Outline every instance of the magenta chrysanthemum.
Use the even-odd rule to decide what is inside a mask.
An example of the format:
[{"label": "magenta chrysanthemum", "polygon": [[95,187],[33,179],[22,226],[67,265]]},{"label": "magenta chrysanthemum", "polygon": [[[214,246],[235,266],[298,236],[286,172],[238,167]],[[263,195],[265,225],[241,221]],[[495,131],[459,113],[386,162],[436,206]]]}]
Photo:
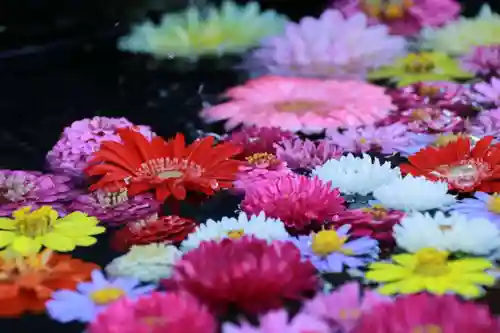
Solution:
[{"label": "magenta chrysanthemum", "polygon": [[161,205],[151,194],[141,194],[129,198],[126,190],[119,192],[110,193],[99,190],[94,192],[80,195],[68,206],[68,211],[79,211],[95,217],[102,222],[109,224],[118,225],[125,224],[128,222],[134,222],[145,219],[150,216],[157,213]]},{"label": "magenta chrysanthemum", "polygon": [[343,150],[333,143],[326,140],[322,140],[312,141],[307,139],[303,140],[298,138],[294,139],[284,140],[278,144],[275,144],[277,158],[286,163],[289,168],[294,169],[312,169],[317,166],[324,164],[328,159],[337,159],[341,157],[343,153]]},{"label": "magenta chrysanthemum", "polygon": [[33,171],[11,170],[0,170],[0,216],[10,216],[12,212],[23,206],[30,206],[34,209],[38,208],[43,205],[50,205],[61,213],[64,212],[64,204],[77,196],[80,193],[72,188],[71,178],[60,175],[44,174],[40,172]]},{"label": "magenta chrysanthemum", "polygon": [[287,228],[292,232],[308,234],[310,231],[319,229],[335,220],[339,214],[345,211],[344,200],[340,195],[339,189],[332,189],[331,183],[324,183],[317,178],[310,178],[299,175],[293,175],[280,178],[276,180],[268,182],[247,192],[244,199],[241,204],[242,210],[249,214],[253,214],[258,215],[261,211],[265,212],[266,216],[273,218],[277,218],[284,222]]},{"label": "magenta chrysanthemum", "polygon": [[278,127],[295,132],[301,131],[308,134],[320,132],[327,128],[367,125],[372,124],[384,118],[394,107],[389,96],[385,94],[384,88],[360,81],[341,81],[268,76],[252,80],[243,85],[227,90],[226,95],[231,101],[211,107],[202,111],[201,115],[206,121],[211,122],[226,120],[226,129],[231,129],[241,124],[262,127]]},{"label": "magenta chrysanthemum", "polygon": [[390,64],[396,59],[404,55],[406,51],[406,44],[404,38],[389,35],[387,27],[382,25],[369,26],[367,17],[361,13],[346,19],[341,12],[334,10],[327,10],[319,18],[305,17],[298,23],[288,23],[284,34],[267,38],[261,45],[261,48],[254,52],[249,62],[249,66],[255,66],[257,70],[262,69],[267,72],[276,75],[346,79],[361,79],[365,77],[368,71]]},{"label": "magenta chrysanthemum", "polygon": [[466,55],[462,59],[462,65],[467,71],[486,76],[495,75],[500,77],[500,45],[489,45],[487,46],[479,46],[473,47],[471,51]]},{"label": "magenta chrysanthemum", "polygon": [[88,328],[88,333],[162,333],[166,332],[173,333],[215,333],[217,330],[217,324],[213,316],[194,298],[190,295],[185,293],[169,293],[156,292],[146,296],[143,296],[136,300],[125,298],[119,300],[107,307]]},{"label": "magenta chrysanthemum", "polygon": [[237,240],[227,239],[216,241],[202,242],[199,247],[186,253],[174,267],[172,278],[163,281],[163,285],[167,288],[178,289],[186,291],[198,298],[212,310],[216,313],[225,313],[234,307],[247,314],[256,314],[282,307],[287,300],[303,300],[307,295],[315,292],[318,285],[318,279],[314,268],[311,263],[302,260],[298,249],[290,242],[282,242],[276,241],[269,244],[266,240],[245,236]]},{"label": "magenta chrysanthemum", "polygon": [[482,112],[476,117],[466,122],[466,131],[473,136],[480,138],[487,136],[493,136],[498,139],[500,136],[500,108],[498,109]]},{"label": "magenta chrysanthemum", "polygon": [[333,2],[333,6],[339,9],[348,16],[356,15],[360,12],[366,13],[370,18],[370,23],[374,24],[381,23],[389,25],[391,33],[399,35],[410,36],[417,34],[424,27],[437,27],[455,19],[459,14],[461,10],[460,4],[454,0],[397,0],[389,1],[367,0],[342,0]]},{"label": "magenta chrysanthemum", "polygon": [[146,137],[151,138],[154,134],[149,126],[136,126],[125,118],[119,118],[99,117],[97,116],[92,118],[79,120],[74,122],[69,126],[65,128],[59,140],[46,156],[48,166],[54,173],[63,174],[76,178],[83,177],[83,171],[93,153],[99,150],[101,143],[105,141],[121,141],[116,132],[117,128],[134,127]]},{"label": "magenta chrysanthemum", "polygon": [[239,147],[243,150],[241,154],[243,157],[247,157],[257,153],[266,153],[275,154],[275,144],[283,140],[296,138],[297,136],[293,132],[283,130],[278,127],[261,127],[251,126],[249,127],[245,127],[230,134],[230,135],[226,140]]}]

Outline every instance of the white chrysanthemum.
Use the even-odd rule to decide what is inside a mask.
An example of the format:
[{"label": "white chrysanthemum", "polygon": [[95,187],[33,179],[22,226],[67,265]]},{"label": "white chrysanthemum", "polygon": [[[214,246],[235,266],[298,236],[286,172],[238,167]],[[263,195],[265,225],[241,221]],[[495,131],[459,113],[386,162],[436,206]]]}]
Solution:
[{"label": "white chrysanthemum", "polygon": [[478,218],[474,219],[468,219],[464,215],[454,214],[447,216],[442,212],[437,212],[434,217],[427,213],[423,214],[415,212],[403,218],[400,225],[394,225],[394,237],[399,247],[410,252],[416,252],[425,248],[435,248],[452,252],[462,252],[475,255],[483,255],[488,256],[494,253],[500,249],[500,231],[496,225],[485,219]]},{"label": "white chrysanthemum", "polygon": [[380,160],[376,159],[373,160],[369,155],[365,154],[361,157],[354,157],[351,153],[349,155],[342,157],[338,160],[334,159],[329,160],[321,166],[317,167],[312,171],[312,175],[316,176],[324,182],[332,182],[332,187],[339,188],[342,193],[349,194],[354,194],[367,195],[371,193],[377,188],[384,184],[388,183],[401,177],[400,168],[391,168],[391,164],[388,162],[381,164]]},{"label": "white chrysanthemum", "polygon": [[422,30],[421,37],[421,46],[425,49],[447,53],[451,55],[461,55],[469,52],[472,46],[489,45],[500,44],[500,15],[491,11],[491,6],[484,4],[478,16],[474,18],[470,18],[462,17],[457,20],[452,21],[443,27],[433,28],[428,26]]},{"label": "white chrysanthemum", "polygon": [[225,1],[220,8],[211,7],[207,8],[190,7],[182,13],[165,14],[158,26],[149,21],[133,27],[129,35],[121,38],[118,43],[118,48],[123,51],[151,54],[158,58],[166,58],[179,57],[194,58],[203,55],[239,54],[258,44],[262,38],[281,33],[287,21],[285,17],[272,10],[261,12],[259,4],[255,2],[251,2],[245,5],[239,5],[231,1]]},{"label": "white chrysanthemum", "polygon": [[268,241],[285,239],[289,237],[284,224],[280,219],[266,218],[265,213],[261,212],[258,216],[254,215],[248,217],[246,213],[241,212],[237,218],[232,218],[224,217],[219,221],[215,221],[210,219],[204,224],[199,225],[196,230],[189,234],[186,240],[181,243],[181,249],[185,252],[198,247],[202,241],[219,240],[226,238],[238,238],[244,235],[251,235]]},{"label": "white chrysanthemum", "polygon": [[162,279],[170,277],[172,271],[172,267],[178,259],[182,256],[182,252],[175,247],[170,245],[155,243],[145,245],[140,245],[132,246],[128,253],[117,258],[107,265],[105,269],[110,276],[121,277],[131,277],[143,282],[156,282]]},{"label": "white chrysanthemum", "polygon": [[433,182],[428,180],[423,177],[415,177],[408,175],[406,177],[394,180],[387,184],[379,187],[373,193],[374,198],[387,208],[406,211],[423,211],[442,208],[457,201],[453,195],[448,194],[448,184],[445,182]]}]

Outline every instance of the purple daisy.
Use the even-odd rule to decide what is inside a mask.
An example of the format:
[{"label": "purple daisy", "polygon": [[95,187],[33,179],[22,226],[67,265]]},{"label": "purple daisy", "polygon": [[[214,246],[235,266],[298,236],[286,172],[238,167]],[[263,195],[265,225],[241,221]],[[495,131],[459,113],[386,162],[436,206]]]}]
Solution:
[{"label": "purple daisy", "polygon": [[23,206],[32,206],[33,210],[45,205],[49,205],[63,214],[65,202],[70,201],[80,193],[72,187],[71,178],[60,175],[45,174],[35,171],[9,170],[0,170],[0,216],[10,216],[12,212]]},{"label": "purple daisy", "polygon": [[409,133],[408,136],[410,139],[411,144],[405,147],[399,148],[399,151],[402,156],[409,156],[413,154],[430,145],[436,141],[437,135],[435,134],[413,133]]},{"label": "purple daisy", "polygon": [[466,122],[466,128],[467,132],[479,139],[485,136],[493,136],[497,138],[500,137],[500,108],[495,110],[485,111],[481,112],[479,115],[472,120]]},{"label": "purple daisy", "polygon": [[494,194],[491,195],[483,192],[477,192],[474,194],[474,198],[467,198],[463,199],[450,207],[449,210],[451,212],[459,213],[466,216],[470,218],[484,218],[496,224],[500,229],[500,195]]},{"label": "purple daisy", "polygon": [[53,320],[63,323],[67,323],[73,321],[77,321],[85,323],[93,321],[96,316],[117,300],[126,297],[130,299],[134,299],[140,296],[154,291],[156,287],[151,285],[139,287],[140,282],[134,279],[120,278],[112,280],[107,280],[101,271],[97,270],[92,272],[92,281],[79,283],[76,291],[70,290],[61,290],[55,291],[52,295],[52,299],[46,303],[47,312]]},{"label": "purple daisy", "polygon": [[477,46],[472,48],[471,52],[462,58],[462,65],[467,71],[482,75],[500,75],[500,45],[489,45],[485,46]]},{"label": "purple daisy", "polygon": [[300,236],[291,240],[299,249],[303,257],[311,262],[319,271],[327,273],[337,273],[342,272],[345,266],[352,269],[362,267],[376,260],[380,251],[376,240],[368,237],[362,237],[352,241],[347,241],[349,237],[348,233],[351,227],[350,225],[344,225],[336,230],[332,229],[322,230],[307,236]]},{"label": "purple daisy", "polygon": [[490,82],[482,82],[475,84],[473,88],[478,93],[473,95],[473,97],[477,102],[493,103],[498,106],[500,106],[500,78],[492,78]]},{"label": "purple daisy", "polygon": [[312,141],[307,139],[303,140],[298,138],[296,139],[292,139],[284,140],[278,144],[275,144],[277,158],[286,163],[289,168],[294,169],[312,169],[317,166],[322,165],[328,160],[333,159],[337,159],[342,156],[343,152],[338,146],[331,142],[324,140]]},{"label": "purple daisy", "polygon": [[143,220],[152,215],[158,213],[161,203],[156,200],[152,194],[141,194],[133,197],[129,197],[125,188],[123,191],[111,193],[102,191],[97,191],[80,195],[68,206],[68,211],[78,211],[86,213],[91,216],[95,216],[99,220],[104,223],[116,225],[126,224],[128,222],[133,222]]}]

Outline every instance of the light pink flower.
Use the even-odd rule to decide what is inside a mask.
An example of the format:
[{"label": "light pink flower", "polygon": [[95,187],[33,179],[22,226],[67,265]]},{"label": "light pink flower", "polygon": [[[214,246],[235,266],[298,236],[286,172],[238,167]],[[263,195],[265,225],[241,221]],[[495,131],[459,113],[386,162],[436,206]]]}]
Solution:
[{"label": "light pink flower", "polygon": [[462,59],[462,64],[465,70],[478,74],[485,76],[491,75],[495,75],[500,76],[500,45],[489,45],[485,46],[479,46],[473,47],[471,51],[466,55]]},{"label": "light pink flower", "polygon": [[227,91],[226,95],[231,101],[208,108],[202,111],[201,116],[208,122],[227,120],[225,127],[229,130],[241,124],[262,127],[277,127],[295,132],[301,131],[308,134],[320,132],[327,128],[367,125],[372,124],[384,118],[394,107],[389,96],[385,94],[385,89],[365,82],[324,80],[314,79],[267,76],[249,81],[244,85],[235,87]]},{"label": "light pink flower", "polygon": [[278,159],[286,163],[289,168],[294,169],[312,169],[317,166],[324,164],[328,159],[337,159],[342,156],[343,152],[337,145],[327,140],[322,140],[312,141],[307,139],[303,140],[298,138],[291,140],[284,140],[278,144],[275,144],[276,150],[276,155]]},{"label": "light pink flower", "polygon": [[242,148],[244,152],[240,153],[243,158],[250,156],[256,153],[267,153],[274,154],[276,149],[275,149],[274,145],[282,140],[298,138],[295,134],[289,131],[285,131],[278,127],[261,127],[251,126],[249,127],[244,127],[230,134],[225,141],[231,142],[233,144]]},{"label": "light pink flower", "polygon": [[474,90],[478,93],[474,95],[475,100],[479,102],[493,103],[497,106],[500,106],[500,78],[495,78],[495,77],[491,79],[490,83],[484,82],[478,83],[474,85]]},{"label": "light pink flower", "polygon": [[290,175],[292,172],[287,166],[287,164],[277,159],[274,155],[267,153],[256,153],[246,158],[246,164],[240,167],[240,171],[238,172],[236,180],[234,182],[234,187],[239,190],[247,191],[253,189],[251,188],[262,186],[264,182],[269,182],[284,176]]},{"label": "light pink flower", "polygon": [[459,14],[461,10],[460,4],[454,0],[396,0],[392,1],[366,0],[340,0],[333,2],[333,6],[339,9],[348,16],[355,15],[360,12],[366,12],[370,17],[370,23],[374,24],[381,23],[386,24],[390,27],[391,33],[399,35],[410,36],[418,34],[423,27],[437,27],[455,19]]}]

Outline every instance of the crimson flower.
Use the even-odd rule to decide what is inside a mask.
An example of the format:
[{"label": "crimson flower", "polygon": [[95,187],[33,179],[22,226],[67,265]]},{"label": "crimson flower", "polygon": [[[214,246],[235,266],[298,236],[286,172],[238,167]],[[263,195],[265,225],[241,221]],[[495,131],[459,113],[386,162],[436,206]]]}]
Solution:
[{"label": "crimson flower", "polygon": [[122,142],[105,141],[101,145],[100,150],[95,153],[86,170],[87,175],[101,177],[90,189],[114,189],[126,187],[130,196],[151,190],[155,190],[157,199],[163,201],[172,195],[175,199],[184,200],[188,190],[200,192],[211,196],[217,190],[231,187],[241,162],[231,158],[239,153],[240,149],[229,143],[224,143],[214,146],[214,138],[210,136],[200,139],[187,146],[183,135],[178,133],[173,139],[167,141],[160,137],[155,137],[149,140],[140,133],[130,128],[117,129]]},{"label": "crimson flower", "polygon": [[161,281],[168,290],[175,289],[188,292],[196,297],[216,313],[224,314],[234,307],[247,314],[256,314],[283,307],[287,300],[302,300],[310,294],[314,293],[318,286],[318,279],[314,266],[308,261],[303,261],[297,248],[290,242],[275,241],[270,244],[266,241],[252,237],[244,236],[240,239],[202,242],[199,247],[184,254],[183,258],[174,266],[172,278]]},{"label": "crimson flower", "polygon": [[423,176],[432,181],[447,181],[450,189],[462,192],[482,191],[491,193],[500,191],[500,144],[490,145],[494,138],[491,135],[483,138],[472,147],[472,143],[470,138],[460,137],[456,140],[444,146],[438,147],[428,147],[412,155],[408,158],[409,162],[400,166],[402,172],[406,174],[411,174],[415,176]]},{"label": "crimson flower", "polygon": [[242,152],[241,154],[243,158],[250,156],[256,153],[266,153],[275,154],[276,148],[273,146],[283,140],[298,138],[293,132],[283,130],[277,127],[263,127],[249,126],[233,132],[226,140],[231,143],[242,148]]}]

